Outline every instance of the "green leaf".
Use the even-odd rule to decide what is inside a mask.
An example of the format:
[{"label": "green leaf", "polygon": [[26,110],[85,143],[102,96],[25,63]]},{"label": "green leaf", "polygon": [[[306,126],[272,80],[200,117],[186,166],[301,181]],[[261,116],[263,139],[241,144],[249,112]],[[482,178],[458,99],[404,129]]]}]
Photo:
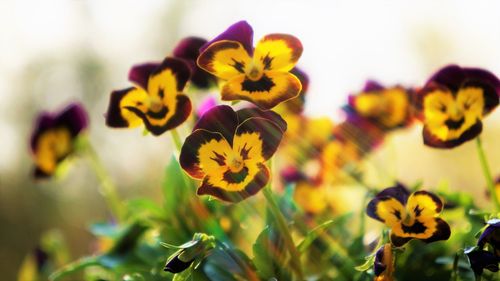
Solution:
[{"label": "green leaf", "polygon": [[86,268],[90,266],[97,265],[99,265],[98,257],[84,257],[61,268],[55,272],[50,275],[49,278],[50,281],[56,281],[61,279],[69,275],[73,274]]},{"label": "green leaf", "polygon": [[298,250],[302,253],[304,253],[316,238],[327,228],[336,222],[337,221],[333,219],[328,221],[327,221],[317,226],[306,234],[305,238],[301,241],[297,247]]},{"label": "green leaf", "polygon": [[284,265],[286,258],[286,252],[283,238],[279,232],[272,225],[268,225],[259,235],[253,246],[253,253],[254,255],[253,262],[261,278],[266,280],[272,278],[276,278],[279,280],[290,280],[290,274],[286,268],[288,268]]},{"label": "green leaf", "polygon": [[366,258],[366,262],[361,265],[355,267],[356,270],[359,271],[365,271],[373,267],[375,259],[375,255],[371,255],[367,257]]},{"label": "green leaf", "polygon": [[165,178],[162,187],[164,199],[164,207],[166,214],[175,215],[179,205],[185,201],[185,195],[189,188],[186,183],[183,172],[177,159],[173,155],[170,162],[167,166],[165,173]]}]

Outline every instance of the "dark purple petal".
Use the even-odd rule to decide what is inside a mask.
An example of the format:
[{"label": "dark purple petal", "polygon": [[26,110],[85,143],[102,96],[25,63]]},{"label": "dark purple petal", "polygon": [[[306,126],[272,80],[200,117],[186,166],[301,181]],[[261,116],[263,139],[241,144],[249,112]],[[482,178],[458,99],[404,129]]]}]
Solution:
[{"label": "dark purple petal", "polygon": [[231,144],[238,125],[238,118],[237,114],[230,106],[224,105],[220,105],[214,107],[205,113],[201,118],[196,124],[193,130],[203,129],[212,132],[217,132],[223,135],[226,140]]},{"label": "dark purple petal", "polygon": [[258,133],[260,138],[262,142],[262,156],[264,160],[268,160],[276,151],[281,141],[283,136],[283,132],[279,126],[275,123],[269,119],[259,118],[250,118],[247,119],[237,127],[236,135],[241,135],[245,133]]},{"label": "dark purple petal", "polygon": [[259,171],[252,180],[243,190],[235,192],[229,191],[216,186],[211,185],[208,180],[208,178],[204,178],[202,185],[198,188],[197,193],[199,195],[210,195],[224,201],[235,203],[254,195],[264,187],[268,182],[270,177],[270,173],[267,167],[263,164],[259,164]]},{"label": "dark purple petal", "polygon": [[122,116],[122,108],[119,106],[124,97],[133,90],[135,89],[135,87],[131,87],[126,89],[113,91],[110,96],[110,98],[107,111],[105,115],[105,121],[107,126],[114,128],[125,128],[130,125],[128,121]]},{"label": "dark purple petal", "polygon": [[405,245],[408,242],[414,238],[400,237],[396,235],[392,232],[391,231],[390,239],[391,243],[396,247],[401,247]]},{"label": "dark purple petal", "polygon": [[477,244],[481,250],[485,245],[487,243],[491,244],[494,248],[500,250],[500,220],[497,220],[490,223],[489,221],[488,225],[479,238]]},{"label": "dark purple petal", "polygon": [[367,80],[362,90],[364,92],[370,92],[377,91],[381,91],[385,89],[385,87],[381,85],[381,84],[376,81],[372,80]]},{"label": "dark purple petal", "polygon": [[86,111],[82,105],[78,103],[72,103],[65,108],[60,114],[55,117],[54,122],[54,126],[59,127],[67,127],[73,137],[77,136],[80,132],[88,127],[88,115]]},{"label": "dark purple petal", "polygon": [[464,81],[466,77],[464,72],[463,72],[462,68],[457,65],[448,65],[435,73],[426,83],[426,87],[434,84],[444,86],[450,90],[450,91],[454,92],[458,91],[458,90]]},{"label": "dark purple petal", "polygon": [[389,197],[394,198],[399,201],[404,206],[407,202],[408,198],[410,195],[410,191],[403,184],[399,183],[398,182],[396,186],[387,188],[383,190],[376,195],[376,197],[380,198]]},{"label": "dark purple petal", "polygon": [[374,272],[375,276],[379,276],[380,275],[386,270],[387,267],[388,266],[384,264],[383,260],[384,254],[384,250],[385,246],[381,246],[377,251],[375,255],[374,268]]},{"label": "dark purple petal", "polygon": [[159,62],[149,62],[151,63],[147,63],[136,65],[134,65],[130,70],[128,76],[129,81],[135,83],[143,89],[147,90],[147,87],[150,74],[161,65],[160,64]]},{"label": "dark purple petal", "polygon": [[216,83],[216,77],[202,69],[197,66],[196,61],[200,53],[199,49],[205,44],[207,43],[207,40],[197,37],[187,37],[180,41],[178,45],[174,49],[173,53],[174,57],[184,59],[189,66],[192,74],[191,77],[191,81],[196,87],[205,89]]},{"label": "dark purple petal", "polygon": [[220,141],[224,139],[224,138],[220,133],[207,131],[203,129],[198,129],[186,138],[181,149],[179,158],[179,162],[182,168],[192,177],[198,179],[202,179],[205,175],[200,166],[198,156],[199,150],[202,145],[211,141],[211,140]]},{"label": "dark purple petal", "polygon": [[459,138],[446,141],[441,140],[436,137],[430,133],[426,127],[424,126],[422,133],[424,144],[431,147],[438,148],[453,148],[460,145],[465,142],[472,140],[480,134],[482,130],[482,122],[478,120],[475,124],[462,134]]},{"label": "dark purple petal", "polygon": [[203,45],[200,49],[200,53],[210,46],[212,43],[223,40],[227,40],[240,42],[246,50],[250,56],[253,55],[253,30],[251,26],[245,21],[241,21],[232,25],[225,31],[212,40]]},{"label": "dark purple petal", "polygon": [[306,178],[306,176],[300,171],[295,167],[291,166],[288,166],[281,171],[281,176],[285,183],[295,183],[299,181],[307,179]]},{"label": "dark purple petal", "polygon": [[247,119],[256,117],[258,118],[262,118],[267,119],[273,122],[284,132],[286,132],[287,128],[287,124],[285,120],[280,115],[275,112],[271,110],[264,111],[256,107],[251,107],[247,108],[244,108],[237,111],[238,119],[240,124],[246,120]]},{"label": "dark purple petal", "polygon": [[471,265],[471,268],[477,276],[483,275],[482,274],[485,268],[492,272],[499,272],[499,265],[500,259],[493,254],[487,251],[481,250],[476,250],[478,251],[473,251],[466,253],[467,256]]}]

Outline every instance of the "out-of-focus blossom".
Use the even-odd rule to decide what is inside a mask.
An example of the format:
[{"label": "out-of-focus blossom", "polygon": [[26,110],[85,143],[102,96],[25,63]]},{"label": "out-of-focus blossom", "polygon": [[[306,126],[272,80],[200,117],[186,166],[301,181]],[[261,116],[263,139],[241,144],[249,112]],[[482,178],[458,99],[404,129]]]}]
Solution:
[{"label": "out-of-focus blossom", "polygon": [[405,187],[398,185],[398,186],[387,188],[380,192],[369,203],[367,207],[367,214],[371,217],[384,223],[391,228],[391,240],[392,244],[399,248],[412,239],[417,239],[427,243],[442,240],[447,240],[450,235],[450,228],[448,224],[438,216],[442,210],[443,204],[440,198],[429,192],[421,190],[410,194]]},{"label": "out-of-focus blossom", "polygon": [[271,111],[264,111],[254,108],[241,109],[235,112],[231,107],[222,105],[213,108],[204,114],[194,128],[192,133],[186,139],[180,152],[180,163],[183,169],[192,177],[203,181],[197,191],[199,195],[208,194],[225,201],[237,202],[255,194],[266,185],[270,177],[270,172],[265,162],[270,159],[277,149],[286,130],[286,123],[279,115]]},{"label": "out-of-focus blossom", "polygon": [[181,40],[174,49],[173,56],[177,58],[184,59],[188,64],[190,68],[192,74],[190,80],[193,85],[201,89],[206,89],[213,85],[215,85],[217,81],[216,77],[197,66],[196,61],[200,53],[200,48],[207,43],[207,40],[197,37],[188,37]]},{"label": "out-of-focus blossom", "polygon": [[470,265],[476,276],[481,276],[485,268],[486,269],[492,272],[499,272],[499,266],[500,258],[490,252],[483,250],[470,250],[465,252],[469,260]]},{"label": "out-of-focus blossom", "polygon": [[320,159],[321,167],[321,177],[323,182],[331,183],[339,179],[342,175],[341,171],[349,167],[346,165],[358,163],[360,160],[360,156],[358,148],[351,142],[345,142],[338,139],[333,139],[327,144],[326,144],[321,153]]},{"label": "out-of-focus blossom", "polygon": [[439,148],[453,148],[478,136],[482,130],[482,119],[489,113],[495,109],[499,102],[500,88],[500,82],[494,74],[485,70],[476,68],[463,68],[456,65],[451,65],[445,67],[432,76],[418,93],[417,104],[420,110],[420,117],[424,123],[423,134],[424,143],[429,146]]},{"label": "out-of-focus blossom", "polygon": [[333,136],[337,139],[345,143],[348,143],[357,148],[359,157],[363,157],[367,154],[371,152],[383,142],[386,134],[383,129],[367,119],[355,114],[350,114],[344,122],[338,124],[333,130]]},{"label": "out-of-focus blossom", "polygon": [[392,246],[389,242],[378,249],[375,255],[374,267],[375,281],[394,281],[393,275],[394,271],[394,261],[392,249]]},{"label": "out-of-focus blossom", "polygon": [[209,95],[201,101],[201,102],[196,109],[196,115],[198,119],[202,116],[213,107],[217,106],[217,100],[211,95]]},{"label": "out-of-focus blossom", "polygon": [[347,108],[348,114],[356,114],[371,121],[372,122],[385,130],[389,130],[406,126],[411,123],[410,96],[410,92],[404,88],[400,86],[389,87],[387,88],[374,81],[367,81],[363,90],[359,94],[349,96],[349,104]]},{"label": "out-of-focus blossom", "polygon": [[145,64],[134,66],[129,73],[129,79],[137,85],[123,90],[112,91],[106,117],[106,124],[111,127],[116,128],[132,128],[144,124],[147,130],[154,135],[159,135],[182,124],[189,116],[191,112],[191,102],[189,98],[182,93],[187,82],[190,76],[190,69],[183,60],[167,57],[159,66],[154,63]]},{"label": "out-of-focus blossom", "polygon": [[223,80],[227,81],[223,86],[221,92],[222,100],[232,101],[239,100],[245,100],[251,102],[264,109],[270,109],[283,102],[299,95],[302,86],[299,79],[291,72],[301,55],[303,50],[301,42],[295,36],[284,34],[271,34],[264,36],[253,48],[253,31],[250,25],[245,21],[241,21],[232,25],[225,31],[200,49],[201,53],[197,61],[198,65],[205,70]]},{"label": "out-of-focus blossom", "polygon": [[286,115],[292,114],[293,115],[297,115],[302,113],[305,107],[307,91],[309,86],[309,76],[302,70],[296,67],[289,72],[296,76],[300,80],[302,87],[300,92],[298,96],[294,98],[288,100],[278,105],[274,110],[282,115],[286,119]]},{"label": "out-of-focus blossom", "polygon": [[319,214],[326,210],[328,206],[326,191],[326,186],[318,186],[314,185],[307,181],[302,180],[297,182],[295,186],[294,196],[294,200],[306,213],[316,215],[314,214]]},{"label": "out-of-focus blossom", "polygon": [[488,226],[486,228],[483,232],[478,240],[478,248],[483,249],[486,244],[490,244],[493,249],[496,256],[500,258],[500,219],[492,219],[487,222]]},{"label": "out-of-focus blossom", "polygon": [[59,164],[75,151],[75,142],[77,138],[88,126],[88,116],[83,106],[77,103],[72,103],[61,111],[55,113],[43,112],[38,116],[31,138],[31,147],[36,167],[33,175],[37,178],[51,177],[54,174]]}]

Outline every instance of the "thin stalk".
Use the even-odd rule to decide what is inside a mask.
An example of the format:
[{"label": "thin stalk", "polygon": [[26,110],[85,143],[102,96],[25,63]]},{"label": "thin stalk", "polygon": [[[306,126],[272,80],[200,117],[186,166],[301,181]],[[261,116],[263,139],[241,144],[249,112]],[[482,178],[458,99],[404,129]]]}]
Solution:
[{"label": "thin stalk", "polygon": [[271,213],[275,219],[277,223],[279,229],[282,234],[290,255],[292,265],[297,275],[300,280],[304,280],[300,260],[300,253],[297,249],[294,243],[289,229],[285,219],[279,208],[279,207],[273,196],[270,186],[266,186],[263,190],[264,196],[267,202]]},{"label": "thin stalk", "polygon": [[177,130],[177,129],[173,128],[175,129],[170,130],[173,142],[176,148],[178,154],[180,154],[180,153],[182,146],[182,142],[179,134]]},{"label": "thin stalk", "polygon": [[500,203],[498,198],[496,194],[494,181],[493,180],[487,159],[482,144],[481,140],[478,136],[476,139],[476,145],[478,154],[483,172],[484,175],[487,183],[487,187],[489,191],[490,196],[492,199],[495,206],[497,212],[500,212]]},{"label": "thin stalk", "polygon": [[99,192],[104,198],[110,211],[115,219],[118,221],[122,221],[125,215],[123,205],[117,191],[116,187],[101,161],[98,155],[92,145],[87,140],[86,149],[90,161],[90,165],[94,171],[100,183],[99,188]]}]

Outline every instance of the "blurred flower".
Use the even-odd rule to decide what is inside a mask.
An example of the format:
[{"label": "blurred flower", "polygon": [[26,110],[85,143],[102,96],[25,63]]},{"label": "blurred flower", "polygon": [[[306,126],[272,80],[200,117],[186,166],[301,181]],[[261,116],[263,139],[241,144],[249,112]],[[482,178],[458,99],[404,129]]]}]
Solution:
[{"label": "blurred flower", "polygon": [[394,261],[392,249],[392,246],[389,242],[378,249],[375,255],[374,267],[375,281],[394,281],[393,275],[394,271]]},{"label": "blurred flower", "polygon": [[208,95],[205,99],[204,98],[196,109],[196,115],[197,119],[201,118],[206,112],[217,105],[217,100],[212,95]]},{"label": "blurred flower", "polygon": [[74,152],[75,148],[75,142],[77,138],[88,126],[88,116],[83,106],[77,103],[72,103],[61,111],[56,113],[43,112],[38,116],[31,138],[31,150],[33,154],[36,167],[34,173],[35,178],[51,177],[54,174],[59,164]]},{"label": "blurred flower", "polygon": [[245,100],[251,102],[264,109],[271,109],[280,103],[295,97],[300,93],[302,87],[299,79],[290,72],[296,64],[302,53],[302,44],[296,37],[285,34],[269,34],[260,40],[253,49],[253,31],[250,25],[243,20],[230,26],[227,30],[205,45],[200,49],[201,53],[197,61],[198,65],[210,73],[226,81],[221,92],[222,100],[232,101],[237,100]]},{"label": "blurred flower", "polygon": [[[361,160],[359,152],[356,146],[351,142],[344,142],[337,139],[333,139],[325,146],[321,152],[320,160],[321,166],[321,177],[322,181],[330,183],[335,181],[339,179],[343,170],[351,170],[352,166],[357,163]],[[349,164],[351,167],[348,167]]]},{"label": "blurred flower", "polygon": [[204,89],[208,88],[212,85],[215,85],[217,81],[216,77],[197,66],[196,61],[200,53],[199,49],[208,42],[207,40],[197,37],[188,37],[181,40],[174,49],[173,56],[177,58],[184,59],[189,66],[192,74],[190,80],[194,86]]},{"label": "blurred flower", "polygon": [[451,65],[445,67],[432,76],[418,94],[418,106],[421,111],[421,118],[424,124],[423,138],[426,145],[438,148],[453,148],[479,135],[482,130],[482,119],[498,105],[500,92],[500,82],[495,75],[485,70],[474,68],[462,68],[456,65]]},{"label": "blurred flower", "polygon": [[107,114],[106,115],[106,124],[111,127],[118,128],[131,128],[136,127],[143,123],[148,131],[155,135],[159,135],[182,124],[189,116],[191,112],[191,101],[182,92],[190,76],[190,71],[186,63],[178,59],[167,57],[159,66],[154,63],[145,64],[134,66],[129,73],[129,79],[138,85],[123,90],[113,91],[111,95]]},{"label": "blurred flower", "polygon": [[500,258],[491,253],[487,251],[481,250],[466,250],[465,253],[469,260],[470,265],[476,276],[481,276],[484,270],[487,269],[492,272],[499,272],[499,266]]},{"label": "blurred flower", "polygon": [[430,192],[424,191],[418,191],[411,194],[404,186],[398,184],[398,186],[387,188],[380,192],[369,203],[367,207],[367,215],[384,223],[391,228],[391,240],[392,244],[399,248],[412,239],[417,239],[427,243],[442,240],[447,240],[450,235],[450,229],[448,224],[438,216],[442,209],[443,204],[440,198]]},{"label": "blurred flower", "polygon": [[362,117],[367,119],[385,130],[388,130],[403,127],[407,125],[411,122],[410,105],[410,93],[405,89],[399,86],[397,86],[386,88],[374,81],[367,81],[363,90],[359,94],[349,96],[349,104],[346,109],[349,114],[357,114]]},{"label": "blurred flower", "polygon": [[198,195],[208,194],[225,201],[237,202],[256,193],[268,183],[271,174],[265,163],[274,154],[280,143],[286,127],[284,120],[277,114],[271,111],[264,111],[254,108],[242,109],[236,112],[231,107],[222,105],[213,108],[204,114],[195,126],[191,135],[186,138],[180,153],[180,163],[183,169],[193,178],[202,180],[202,184],[198,189]]},{"label": "blurred flower", "polygon": [[337,125],[333,130],[333,136],[337,139],[345,143],[348,143],[357,148],[357,152],[360,158],[371,152],[383,142],[386,133],[383,129],[367,119],[355,114],[350,114],[345,121]]},{"label": "blurred flower", "polygon": [[301,83],[302,87],[299,95],[284,102],[278,105],[274,110],[282,115],[286,119],[286,115],[292,114],[294,115],[301,114],[304,109],[306,100],[306,96],[309,85],[309,76],[303,71],[295,66],[290,72],[298,78]]},{"label": "blurred flower", "polygon": [[328,207],[328,203],[326,193],[326,188],[323,186],[316,186],[306,181],[298,181],[295,186],[294,197],[294,201],[301,207],[303,211],[309,214],[313,214],[313,215],[322,213]]},{"label": "blurred flower", "polygon": [[215,238],[202,233],[196,233],[192,240],[180,246],[174,247],[179,249],[172,255],[168,259],[165,266],[164,271],[168,271],[174,273],[179,273],[185,270],[191,266],[197,258],[200,263],[203,258],[207,256],[211,250],[215,247]]},{"label": "blurred flower", "polygon": [[479,248],[482,249],[484,248],[485,244],[490,244],[493,249],[496,256],[500,258],[500,219],[492,219],[487,222],[488,225],[479,238],[477,243]]}]

